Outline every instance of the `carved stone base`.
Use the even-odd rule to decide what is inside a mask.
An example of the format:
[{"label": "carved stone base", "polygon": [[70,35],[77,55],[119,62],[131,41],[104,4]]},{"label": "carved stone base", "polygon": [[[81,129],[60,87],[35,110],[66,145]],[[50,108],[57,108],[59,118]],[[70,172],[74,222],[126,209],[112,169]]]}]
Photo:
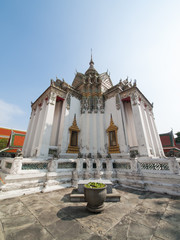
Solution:
[{"label": "carved stone base", "polygon": [[114,153],[120,153],[119,146],[119,145],[115,146],[109,146],[109,151],[107,152],[111,154]]},{"label": "carved stone base", "polygon": [[77,146],[68,146],[67,154],[68,153],[79,153],[79,147]]}]

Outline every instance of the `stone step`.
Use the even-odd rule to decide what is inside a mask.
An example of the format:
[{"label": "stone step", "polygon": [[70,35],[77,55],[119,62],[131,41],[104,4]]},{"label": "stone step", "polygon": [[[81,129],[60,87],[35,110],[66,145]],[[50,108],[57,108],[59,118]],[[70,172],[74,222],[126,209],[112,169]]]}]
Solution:
[{"label": "stone step", "polygon": [[[113,189],[112,193],[108,193],[106,196],[106,201],[104,202],[119,202],[121,197],[119,193],[118,194],[117,190]],[[81,194],[76,191],[73,190],[72,194],[70,196],[71,202],[86,202],[85,199],[84,194]]]}]

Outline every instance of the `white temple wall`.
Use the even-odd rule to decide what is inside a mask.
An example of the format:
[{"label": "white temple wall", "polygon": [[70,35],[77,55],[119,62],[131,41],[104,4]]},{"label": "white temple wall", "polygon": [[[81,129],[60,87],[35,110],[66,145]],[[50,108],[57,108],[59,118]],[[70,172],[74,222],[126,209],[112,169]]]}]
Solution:
[{"label": "white temple wall", "polygon": [[117,110],[116,107],[116,98],[114,97],[111,98],[106,100],[105,105],[105,126],[106,140],[105,145],[106,143],[106,149],[108,146],[108,134],[106,133],[106,129],[109,127],[110,123],[111,113],[112,115],[113,120],[114,124],[118,127],[117,135],[118,139],[118,143],[120,147],[120,152],[127,152],[127,148],[125,144],[125,139],[124,135],[122,119],[120,110]]},{"label": "white temple wall", "polygon": [[81,114],[80,119],[80,130],[81,130],[79,134],[80,144],[80,152],[83,154],[88,153],[86,152],[90,150],[88,149],[87,148],[87,133],[88,135],[87,131],[89,128],[88,123],[90,122],[87,122],[87,118],[86,114],[88,113],[83,113],[85,114]]},{"label": "white temple wall", "polygon": [[89,136],[88,140],[89,144],[89,153],[95,154],[93,153],[95,153],[94,151],[95,149],[93,144],[94,136],[95,135],[97,134],[95,133],[94,132],[94,126],[93,126],[95,115],[94,117],[94,113],[91,113],[86,116],[89,118]]},{"label": "white temple wall", "polygon": [[126,120],[126,127],[127,131],[128,141],[130,147],[137,147],[138,145],[136,134],[135,128],[133,115],[132,110],[131,103],[129,102],[125,102],[123,103],[125,112]]},{"label": "white temple wall", "polygon": [[60,123],[62,110],[62,106],[63,102],[61,101],[57,101],[59,102],[56,102],[54,114],[54,118],[53,122],[52,131],[51,135],[50,146],[57,146],[58,144],[58,139],[60,127]]},{"label": "white temple wall", "polygon": [[102,155],[108,154],[107,153],[107,151],[105,147],[106,132],[105,125],[105,114],[103,113],[98,112],[97,115],[97,152],[98,152]]},{"label": "white temple wall", "polygon": [[[76,115],[76,119],[77,125],[81,131],[80,126],[80,100],[72,96],[71,95],[71,100],[70,109],[65,109],[64,121],[63,128],[62,138],[61,147],[61,153],[66,153],[66,151],[67,151],[70,139],[70,134],[69,129],[73,123],[75,113]],[[79,138],[79,134],[78,136],[78,146],[80,142]]]},{"label": "white temple wall", "polygon": [[106,130],[105,132],[104,119],[104,114],[99,112],[97,113],[88,113],[87,111],[83,114],[81,114],[80,129],[81,130],[79,136],[80,134],[80,152],[84,154],[86,154],[90,153],[94,155],[98,154],[96,153],[104,154],[106,153],[105,146],[104,147],[105,138]]}]

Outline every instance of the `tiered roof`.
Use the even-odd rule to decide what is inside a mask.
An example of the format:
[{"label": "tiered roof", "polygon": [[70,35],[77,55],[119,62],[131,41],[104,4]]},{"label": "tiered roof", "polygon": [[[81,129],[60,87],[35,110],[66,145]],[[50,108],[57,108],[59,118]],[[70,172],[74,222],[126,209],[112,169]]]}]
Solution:
[{"label": "tiered roof", "polygon": [[167,153],[172,150],[176,152],[180,152],[180,144],[176,144],[173,133],[173,131],[170,131],[170,132],[162,134],[160,134],[160,137],[164,152]]}]

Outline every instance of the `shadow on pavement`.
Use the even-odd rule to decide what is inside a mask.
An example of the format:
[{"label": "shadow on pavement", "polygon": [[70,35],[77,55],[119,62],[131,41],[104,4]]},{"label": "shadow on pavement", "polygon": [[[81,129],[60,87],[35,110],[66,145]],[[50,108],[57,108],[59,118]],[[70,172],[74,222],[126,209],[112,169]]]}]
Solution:
[{"label": "shadow on pavement", "polygon": [[57,214],[57,217],[63,220],[69,220],[69,218],[85,218],[91,215],[96,215],[99,213],[93,213],[89,212],[86,208],[86,206],[67,206],[69,207],[65,207],[59,210]]}]

